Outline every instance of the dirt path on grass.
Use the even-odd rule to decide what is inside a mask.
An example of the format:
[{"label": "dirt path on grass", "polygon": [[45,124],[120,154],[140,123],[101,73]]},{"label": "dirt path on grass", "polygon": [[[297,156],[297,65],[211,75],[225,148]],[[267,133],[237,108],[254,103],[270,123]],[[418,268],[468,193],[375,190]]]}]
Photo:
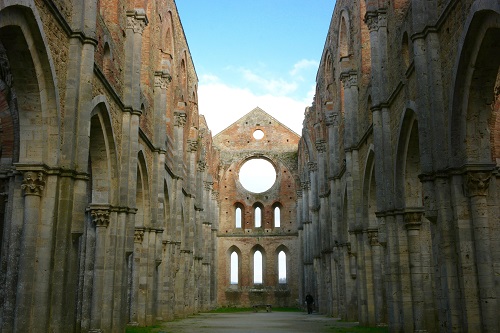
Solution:
[{"label": "dirt path on grass", "polygon": [[356,323],[347,323],[343,322],[339,323],[337,319],[317,314],[308,315],[304,312],[243,312],[239,313],[204,313],[195,315],[186,319],[179,320],[172,322],[165,322],[159,332],[164,333],[300,333],[318,333],[335,332],[332,327],[351,327],[357,325]]}]

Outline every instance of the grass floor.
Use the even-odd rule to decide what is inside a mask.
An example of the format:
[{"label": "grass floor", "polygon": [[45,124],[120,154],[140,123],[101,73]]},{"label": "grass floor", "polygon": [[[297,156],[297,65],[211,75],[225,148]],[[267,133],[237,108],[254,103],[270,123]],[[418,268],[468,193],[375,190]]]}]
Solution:
[{"label": "grass floor", "polygon": [[[336,333],[385,333],[389,332],[387,327],[375,327],[351,326],[347,325],[345,326],[342,325],[338,326],[333,326],[329,327],[329,332]],[[161,325],[152,325],[154,326],[142,327],[126,327],[126,333],[167,333]],[[224,307],[222,308],[215,309],[209,312],[212,313],[226,313],[249,312],[253,312],[254,308]],[[272,309],[273,311],[280,312],[302,312],[303,310],[296,308],[281,308],[277,307]],[[346,321],[342,323],[348,324]]]}]

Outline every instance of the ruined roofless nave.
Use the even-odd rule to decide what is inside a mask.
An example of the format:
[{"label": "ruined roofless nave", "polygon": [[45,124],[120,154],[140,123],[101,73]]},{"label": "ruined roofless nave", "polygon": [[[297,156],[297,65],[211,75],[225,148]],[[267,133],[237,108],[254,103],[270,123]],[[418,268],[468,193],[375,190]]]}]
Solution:
[{"label": "ruined roofless nave", "polygon": [[[0,0],[0,197],[0,331],[5,332],[124,332],[127,325],[145,326],[224,306],[250,306],[256,304],[299,307],[308,291],[314,295],[318,312],[369,326],[388,325],[390,332],[500,332],[500,243],[500,172],[500,2],[496,0],[337,0],[318,71],[315,98],[305,110],[304,127],[299,136],[258,107],[214,137],[198,111],[197,76],[174,0],[127,1],[123,0]],[[277,179],[261,192],[249,191],[237,178],[245,164],[255,159],[271,164]]]}]

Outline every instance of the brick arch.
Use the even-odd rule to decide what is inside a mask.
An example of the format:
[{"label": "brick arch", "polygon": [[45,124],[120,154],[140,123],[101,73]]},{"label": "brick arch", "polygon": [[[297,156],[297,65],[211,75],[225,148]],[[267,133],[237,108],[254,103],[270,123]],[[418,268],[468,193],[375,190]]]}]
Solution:
[{"label": "brick arch", "polygon": [[[35,9],[16,4],[12,6],[7,5],[12,1],[5,1],[4,8],[0,10],[0,42],[5,48],[5,53],[9,61],[9,67],[12,80],[12,89],[17,97],[15,111],[18,115],[11,118],[16,129],[15,121],[18,121],[18,132],[26,134],[21,136],[14,133],[14,139],[19,141],[18,158],[19,163],[37,163],[51,165],[56,165],[59,159],[60,133],[59,96],[56,88],[54,64],[49,53],[46,48],[48,44],[43,31],[43,26],[39,19]],[[17,150],[13,155],[17,154]]]},{"label": "brick arch", "polygon": [[[281,244],[276,248],[275,253],[275,268],[276,276],[280,277],[279,276],[279,255],[282,251],[285,255],[285,259],[286,259],[285,263],[286,269],[286,281],[287,285],[290,282],[289,279],[291,268],[292,267],[291,262],[291,253],[288,247],[283,244]],[[278,279],[277,283],[280,283],[279,278]]]},{"label": "brick arch", "polygon": [[238,275],[238,285],[241,285],[242,281],[242,270],[243,272],[242,265],[242,254],[241,250],[238,246],[234,245],[232,245],[227,249],[226,254],[227,258],[226,263],[227,263],[226,268],[226,270],[228,278],[227,280],[229,285],[230,285],[231,269],[231,256],[234,251],[237,254],[238,258],[238,265],[237,269]]},{"label": "brick arch", "polygon": [[499,133],[500,123],[498,114],[500,109],[499,94],[500,88],[499,79],[500,59],[499,55],[500,31],[500,4],[486,1],[474,4],[466,24],[466,29],[458,49],[459,58],[455,67],[455,72],[453,96],[450,119],[450,139],[449,143],[453,165],[458,166],[469,163],[496,163],[500,156],[500,140]]}]

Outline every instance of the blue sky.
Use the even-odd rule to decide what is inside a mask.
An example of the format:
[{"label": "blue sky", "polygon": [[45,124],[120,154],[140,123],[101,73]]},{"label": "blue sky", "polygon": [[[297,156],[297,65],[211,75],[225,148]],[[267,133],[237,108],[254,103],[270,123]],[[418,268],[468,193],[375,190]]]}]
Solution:
[{"label": "blue sky", "polygon": [[301,133],[303,116],[305,108],[311,105],[314,94],[315,80],[335,1],[329,0],[176,0],[177,6],[198,76],[199,112],[205,116],[209,127],[215,135],[254,108],[258,106],[299,134]]}]

